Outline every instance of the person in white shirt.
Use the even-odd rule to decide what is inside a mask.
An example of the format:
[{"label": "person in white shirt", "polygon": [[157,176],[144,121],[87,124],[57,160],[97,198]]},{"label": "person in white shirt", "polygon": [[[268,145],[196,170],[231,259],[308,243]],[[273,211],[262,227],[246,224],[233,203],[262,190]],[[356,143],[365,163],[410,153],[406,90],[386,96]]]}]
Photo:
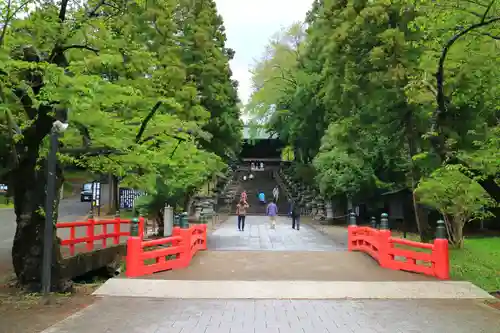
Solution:
[{"label": "person in white shirt", "polygon": [[254,175],[252,174],[251,175],[250,173],[249,178],[251,181],[254,177]]},{"label": "person in white shirt", "polygon": [[279,189],[277,185],[276,185],[272,192],[275,203],[276,202],[278,201],[279,193]]}]

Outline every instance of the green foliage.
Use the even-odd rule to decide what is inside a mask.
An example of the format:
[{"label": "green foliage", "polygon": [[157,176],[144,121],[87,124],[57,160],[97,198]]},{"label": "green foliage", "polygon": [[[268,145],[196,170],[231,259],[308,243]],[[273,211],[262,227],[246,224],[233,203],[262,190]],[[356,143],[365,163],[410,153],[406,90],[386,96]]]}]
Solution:
[{"label": "green foliage", "polygon": [[296,83],[295,72],[295,68],[297,64],[299,48],[304,37],[304,30],[301,23],[295,23],[286,29],[282,29],[271,38],[261,59],[255,63],[251,71],[253,73],[252,80],[252,86],[254,90],[249,102],[245,107],[247,113],[253,121],[259,122],[268,120],[273,114],[281,99],[286,97],[294,91]]},{"label": "green foliage", "polygon": [[287,146],[282,150],[281,157],[282,161],[293,161],[295,157],[294,158],[294,154],[293,147],[289,146]]},{"label": "green foliage", "polygon": [[371,170],[367,169],[362,160],[360,160],[353,156],[349,156],[346,152],[337,148],[333,148],[324,153],[320,153],[313,163],[318,173],[317,182],[322,193],[332,196],[338,196],[345,195],[350,198],[359,193],[363,185],[370,180]]},{"label": "green foliage", "polygon": [[16,15],[26,4],[14,0],[0,6],[1,23],[0,64],[0,139],[0,151],[3,173],[17,170],[23,163],[35,161],[29,172],[41,169],[48,149],[48,136],[53,121],[68,115],[69,127],[61,139],[63,149],[59,155],[59,160],[101,173],[109,172],[122,178],[122,185],[144,190],[150,194],[147,200],[158,203],[154,209],[161,209],[165,203],[176,204],[183,201],[193,190],[222,169],[229,157],[238,153],[241,140],[241,126],[236,85],[231,79],[229,64],[234,52],[226,47],[223,23],[212,0],[198,1],[195,6],[191,1],[158,1],[104,2],[86,1],[69,6],[66,2],[27,2],[29,9],[24,16]]},{"label": "green foliage", "polygon": [[182,62],[187,65],[186,70],[187,77],[196,87],[198,91],[199,102],[210,114],[208,122],[203,126],[204,130],[210,132],[213,137],[209,140],[202,140],[201,143],[204,148],[222,157],[227,161],[235,157],[241,147],[242,133],[242,124],[239,118],[240,113],[237,94],[237,83],[231,80],[231,73],[228,62],[234,57],[234,51],[225,47],[226,38],[222,19],[217,13],[215,1],[211,0],[206,0],[194,2],[190,0],[180,1],[181,12],[180,21],[182,35],[180,39],[185,46],[181,56]]},{"label": "green foliage", "polygon": [[438,210],[443,214],[451,215],[458,221],[462,223],[468,222],[474,219],[484,219],[491,214],[485,209],[497,205],[480,185],[464,175],[455,167],[449,166],[440,168],[434,171],[431,176],[422,180],[416,191],[419,201]]},{"label": "green foliage", "polygon": [[[500,3],[495,0],[463,1],[436,1],[424,0],[410,3],[406,1],[347,1],[333,0],[329,1],[315,1],[305,20],[308,29],[298,32],[293,26],[281,32],[270,42],[265,54],[253,68],[254,92],[246,109],[259,121],[267,121],[267,126],[294,149],[296,162],[314,165],[316,185],[325,197],[346,196],[369,202],[380,189],[415,189],[421,180],[419,191],[425,203],[447,214],[456,215],[458,219],[484,218],[499,199],[500,167],[499,118],[500,60],[498,56],[500,29]],[[295,36],[300,36],[298,44],[292,46],[286,41]],[[455,197],[448,192],[457,186],[462,194]],[[441,57],[443,77],[436,77]],[[283,69],[284,76],[280,77],[278,69]],[[434,196],[444,194],[439,200]]]}]

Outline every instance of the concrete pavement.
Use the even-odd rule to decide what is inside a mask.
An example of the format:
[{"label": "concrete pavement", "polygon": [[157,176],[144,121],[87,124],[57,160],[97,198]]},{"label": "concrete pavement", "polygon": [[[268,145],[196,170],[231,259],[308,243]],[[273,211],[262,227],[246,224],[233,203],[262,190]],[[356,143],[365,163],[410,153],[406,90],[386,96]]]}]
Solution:
[{"label": "concrete pavement", "polygon": [[462,281],[300,281],[294,280],[286,281],[282,280],[278,281],[260,280],[248,281],[173,280],[127,279],[110,279],[93,294],[99,296],[142,297],[176,299],[312,299],[494,299],[488,293],[468,282]]},{"label": "concrete pavement", "polygon": [[[316,274],[327,274],[317,280],[283,279],[281,261],[276,255],[287,256],[305,262],[293,269],[296,276],[303,276],[301,270],[314,270],[319,263],[309,259],[324,254],[341,254],[345,248],[342,244],[333,242],[316,231],[305,226],[299,231],[291,229],[289,219],[279,217],[277,230],[271,230],[266,217],[249,217],[246,232],[239,232],[232,218],[220,227],[209,238],[209,251],[205,255],[238,254],[242,265],[227,256],[220,264],[229,268],[215,271],[226,273],[247,266],[253,260],[260,260],[268,253],[273,259],[265,263],[267,268],[252,276],[253,280],[235,279],[230,281],[215,278],[194,280],[110,279],[94,293],[100,297],[96,303],[42,333],[116,333],[121,332],[166,333],[264,333],[268,332],[285,333],[467,333],[472,332],[497,333],[500,326],[500,313],[480,304],[479,300],[491,297],[479,288],[465,282],[412,281],[413,274],[389,271],[386,281],[365,279],[361,281],[327,281],[328,274],[339,274],[331,271]],[[374,268],[358,267],[366,277],[374,273]],[[392,273],[407,274],[404,279],[394,282]],[[280,275],[280,279],[268,279],[271,270]],[[358,265],[356,257],[352,255],[351,265]],[[210,263],[196,274],[210,270]],[[346,265],[339,265],[337,270],[345,270]],[[202,263],[192,262],[193,267]],[[245,256],[249,259],[245,262],[241,256]],[[335,260],[329,264],[335,266]]]},{"label": "concrete pavement", "polygon": [[83,311],[44,331],[42,333],[183,333],[437,333],[469,333],[473,332],[490,333],[497,333],[500,326],[500,316],[494,310],[488,309],[469,300],[300,300],[165,300],[145,298],[110,297],[101,299]]}]

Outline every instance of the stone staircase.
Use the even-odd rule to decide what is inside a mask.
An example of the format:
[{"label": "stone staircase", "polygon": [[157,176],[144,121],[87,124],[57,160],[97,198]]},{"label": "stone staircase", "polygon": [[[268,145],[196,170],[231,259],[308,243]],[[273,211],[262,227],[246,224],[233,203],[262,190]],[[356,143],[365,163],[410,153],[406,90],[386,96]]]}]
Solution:
[{"label": "stone staircase", "polygon": [[[263,171],[253,171],[254,178],[243,181],[240,182],[240,194],[244,189],[247,193],[247,200],[250,206],[247,213],[250,215],[266,215],[266,205],[262,205],[257,197],[261,190],[265,195],[266,201],[268,203],[273,199],[272,192],[274,188],[278,183],[274,177],[275,171],[267,169]],[[279,199],[277,203],[279,215],[288,215],[288,201],[282,190],[280,189]],[[240,179],[242,179],[243,175],[247,175],[249,172],[242,172]]]}]

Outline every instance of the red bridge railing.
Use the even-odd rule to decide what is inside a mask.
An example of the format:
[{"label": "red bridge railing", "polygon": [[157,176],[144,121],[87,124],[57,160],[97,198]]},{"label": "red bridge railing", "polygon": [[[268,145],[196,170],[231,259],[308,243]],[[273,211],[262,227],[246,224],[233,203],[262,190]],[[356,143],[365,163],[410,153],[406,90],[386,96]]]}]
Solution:
[{"label": "red bridge railing", "polygon": [[[206,250],[207,224],[195,224],[186,229],[182,229],[174,226],[172,236],[155,240],[148,241],[144,241],[139,237],[129,237],[127,243],[126,272],[126,277],[137,277],[151,274],[162,271],[187,267],[195,254],[199,251]],[[150,249],[154,247],[161,247],[156,249]]]},{"label": "red bridge railing", "polygon": [[[85,244],[84,252],[92,251],[96,248],[95,243],[97,241],[101,241],[100,248],[106,248],[108,244],[108,239],[111,239],[113,245],[118,245],[120,242],[120,237],[126,237],[130,236],[130,230],[122,231],[120,226],[123,224],[131,225],[131,219],[121,219],[118,215],[113,219],[96,220],[92,217],[89,217],[86,221],[66,222],[60,222],[55,225],[58,230],[65,229],[69,229],[69,238],[61,239],[61,245],[69,247],[69,252],[71,256],[83,251],[77,251],[77,245],[81,244]],[[144,234],[144,218],[139,216],[139,234],[142,240]],[[108,226],[112,225],[112,231],[108,231]]]},{"label": "red bridge railing", "polygon": [[444,221],[438,221],[438,226],[436,238],[432,244],[418,242],[392,237],[391,232],[388,228],[387,214],[382,214],[381,225],[381,229],[377,229],[373,227],[362,227],[356,225],[356,217],[354,213],[351,213],[348,229],[348,251],[361,251],[370,255],[373,259],[377,260],[380,266],[388,269],[410,271],[436,277],[444,280],[449,279],[449,264],[448,241],[445,237],[444,225]]}]

